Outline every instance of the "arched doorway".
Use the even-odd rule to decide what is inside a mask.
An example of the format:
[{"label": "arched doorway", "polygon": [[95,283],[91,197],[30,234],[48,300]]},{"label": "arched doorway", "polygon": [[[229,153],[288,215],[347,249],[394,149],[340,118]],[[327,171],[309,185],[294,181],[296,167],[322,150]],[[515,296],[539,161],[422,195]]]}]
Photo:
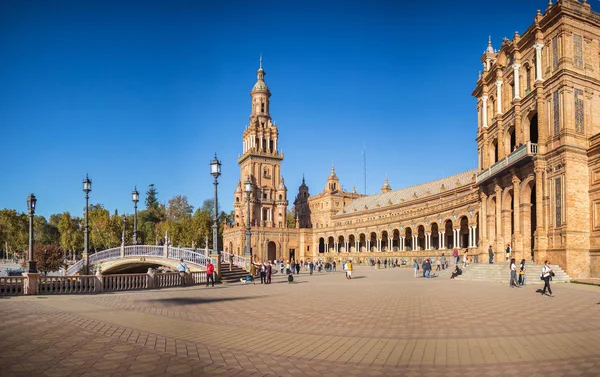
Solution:
[{"label": "arched doorway", "polygon": [[319,239],[319,243],[318,252],[320,253],[324,253],[325,251],[325,247],[324,238],[322,237],[320,238]]},{"label": "arched doorway", "polygon": [[366,235],[363,233],[362,232],[359,236],[359,247],[358,252],[363,252],[367,251],[366,248]]},{"label": "arched doorway", "polygon": [[381,237],[381,246],[380,251],[384,252],[387,251],[388,251],[388,235],[387,231],[383,231]]},{"label": "arched doorway", "polygon": [[399,251],[400,249],[400,233],[398,229],[394,229],[393,231],[392,240],[392,251]]},{"label": "arched doorway", "polygon": [[370,235],[369,252],[372,252],[377,251],[377,236],[375,232],[372,232]]},{"label": "arched doorway", "polygon": [[446,247],[446,248],[450,249],[455,247],[453,228],[453,224],[451,220],[447,220],[444,227],[445,231],[444,236],[445,238],[444,243]]},{"label": "arched doorway", "polygon": [[349,241],[348,252],[356,252],[356,239],[354,235],[352,233],[349,237]]},{"label": "arched doorway", "polygon": [[459,248],[467,248],[469,245],[469,231],[468,220],[467,216],[463,216],[460,220],[460,227],[458,245]]},{"label": "arched doorway", "polygon": [[439,237],[439,233],[438,224],[434,222],[431,226],[431,248],[437,250],[438,250],[440,246]]},{"label": "arched doorway", "polygon": [[275,261],[277,258],[277,249],[276,244],[274,241],[270,241],[268,242],[267,253],[267,260],[271,261]]},{"label": "arched doorway", "polygon": [[423,225],[419,225],[417,229],[418,233],[417,238],[417,246],[416,250],[425,250],[425,229]]},{"label": "arched doorway", "polygon": [[529,130],[529,140],[533,143],[538,143],[538,116],[536,112],[533,116],[530,121]]},{"label": "arched doorway", "polygon": [[334,251],[335,243],[333,235],[332,237],[331,235],[328,239],[327,249],[326,252],[329,253],[333,252]]},{"label": "arched doorway", "polygon": [[408,226],[405,230],[405,249],[408,251],[412,251],[413,249],[413,244],[412,229],[409,227]]}]

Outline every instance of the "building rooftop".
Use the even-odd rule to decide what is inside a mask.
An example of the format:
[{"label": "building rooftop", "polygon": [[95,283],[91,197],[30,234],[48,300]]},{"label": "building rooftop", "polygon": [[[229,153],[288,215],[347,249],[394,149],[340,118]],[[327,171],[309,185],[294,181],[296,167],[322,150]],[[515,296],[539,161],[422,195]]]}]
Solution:
[{"label": "building rooftop", "polygon": [[432,195],[461,186],[467,185],[473,183],[473,178],[477,171],[477,168],[467,171],[429,182],[392,191],[363,197],[356,199],[346,206],[336,214],[350,213],[369,210],[377,208],[378,204],[380,208],[402,203]]}]

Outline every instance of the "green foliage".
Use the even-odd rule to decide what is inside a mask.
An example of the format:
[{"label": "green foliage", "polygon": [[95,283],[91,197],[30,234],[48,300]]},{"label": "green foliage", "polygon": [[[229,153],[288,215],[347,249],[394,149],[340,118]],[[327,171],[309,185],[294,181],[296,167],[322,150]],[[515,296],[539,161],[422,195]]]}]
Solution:
[{"label": "green foliage", "polygon": [[296,219],[294,215],[290,212],[286,212],[286,220],[287,228],[296,228]]},{"label": "green foliage", "polygon": [[[146,208],[138,212],[137,225],[137,239],[139,244],[154,244],[163,239],[167,233],[172,245],[190,247],[203,248],[207,245],[211,249],[213,239],[212,228],[215,208],[213,199],[205,200],[197,210],[190,204],[186,196],[178,195],[168,200],[166,206],[158,201],[156,188],[151,183],[146,194]],[[71,256],[75,254],[80,255],[83,249],[84,240],[85,218],[74,217],[68,212],[51,215],[47,221],[43,216],[34,216],[35,245],[49,250],[51,244],[53,254],[57,248],[56,254]],[[125,243],[129,245],[133,243],[133,215],[126,215],[126,223],[116,209],[112,213],[101,204],[89,204],[88,211],[90,250],[92,252],[120,246],[125,231]],[[12,256],[27,249],[28,244],[28,218],[27,214],[4,208],[0,213],[0,250],[8,251],[5,255]],[[226,213],[218,210],[219,226],[218,230],[219,240],[219,248],[222,249],[222,235],[225,228],[234,225],[234,212]]]},{"label": "green foliage", "polygon": [[19,213],[15,210],[9,209],[2,209],[0,212],[0,248],[4,249],[7,252],[8,256],[13,256],[15,251],[22,251],[27,247],[28,241],[28,219],[27,215],[23,213]]},{"label": "green foliage", "polygon": [[151,209],[157,209],[159,204],[157,199],[158,191],[155,189],[154,184],[150,184],[149,187],[148,191],[146,193],[146,197],[145,201],[146,209],[150,210]]}]

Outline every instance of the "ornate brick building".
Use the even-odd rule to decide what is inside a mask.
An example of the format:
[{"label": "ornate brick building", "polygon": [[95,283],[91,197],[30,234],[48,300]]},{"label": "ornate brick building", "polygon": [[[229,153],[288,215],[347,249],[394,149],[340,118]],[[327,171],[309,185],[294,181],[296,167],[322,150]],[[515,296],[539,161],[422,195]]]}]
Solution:
[{"label": "ornate brick building", "polygon": [[288,228],[286,223],[287,193],[280,169],[283,156],[277,149],[278,127],[271,121],[269,103],[270,92],[266,85],[261,62],[257,81],[251,93],[252,107],[249,126],[243,133],[243,155],[239,158],[241,178],[235,193],[235,225],[224,234],[224,248],[243,255],[247,200],[241,188],[248,177],[252,183],[250,216],[252,227],[252,250],[258,259],[305,259],[351,258],[356,260],[439,255],[454,246],[471,249],[471,255],[487,258],[487,249],[490,244],[501,255],[507,244],[511,244],[517,258],[529,258],[533,249],[536,261],[547,259],[560,265],[573,277],[600,276],[600,75],[600,15],[592,11],[586,1],[560,0],[534,16],[534,21],[522,35],[515,33],[512,39],[504,39],[499,49],[494,49],[490,41],[481,58],[483,66],[472,95],[477,98],[478,120],[477,132],[478,165],[476,169],[416,186],[393,191],[386,180],[379,194],[367,196],[343,190],[333,167],[322,192],[312,197],[303,179],[295,200],[296,228]]}]

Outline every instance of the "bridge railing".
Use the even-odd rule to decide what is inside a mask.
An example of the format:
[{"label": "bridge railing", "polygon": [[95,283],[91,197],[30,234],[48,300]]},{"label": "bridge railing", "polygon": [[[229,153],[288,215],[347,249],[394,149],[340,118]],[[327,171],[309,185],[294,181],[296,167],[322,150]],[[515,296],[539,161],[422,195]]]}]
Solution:
[{"label": "bridge railing", "polygon": [[144,245],[134,245],[130,246],[126,246],[124,249],[124,257],[137,256],[152,256],[163,257],[164,251],[164,246]]},{"label": "bridge railing", "polygon": [[194,264],[199,266],[206,267],[211,258],[204,255],[204,254],[194,250],[185,248],[181,248],[169,246],[168,251],[168,258],[171,259],[178,260],[182,259],[186,262]]},{"label": "bridge railing", "polygon": [[[144,245],[130,245],[123,248],[119,247],[109,249],[97,252],[89,255],[89,266],[109,260],[113,260],[123,257],[152,256],[164,258],[164,246]],[[167,258],[175,260],[184,259],[185,262],[205,267],[211,258],[204,255],[204,250],[197,250],[186,248],[169,246],[167,252]],[[82,270],[83,266],[83,260],[79,260],[67,269],[67,275],[71,276],[76,274]],[[237,261],[241,264],[243,262]]]},{"label": "bridge railing", "polygon": [[223,263],[228,264],[231,256],[233,256],[233,265],[234,265],[243,269],[247,269],[246,264],[250,259],[239,255],[230,253],[228,252],[222,252],[223,258]]}]

